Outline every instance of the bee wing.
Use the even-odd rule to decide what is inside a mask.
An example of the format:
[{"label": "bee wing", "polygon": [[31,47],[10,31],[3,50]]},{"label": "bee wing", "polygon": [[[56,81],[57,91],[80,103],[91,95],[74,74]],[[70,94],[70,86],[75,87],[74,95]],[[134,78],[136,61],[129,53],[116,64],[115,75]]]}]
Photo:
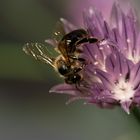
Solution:
[{"label": "bee wing", "polygon": [[37,60],[38,60],[51,65],[51,66],[55,68],[54,64],[55,58],[50,57],[50,55],[51,55],[47,49],[43,44],[39,43],[26,43],[23,48],[23,50],[26,54],[31,56]]},{"label": "bee wing", "polygon": [[58,42],[61,41],[61,40],[66,33],[64,27],[63,23],[60,21],[59,20],[56,24],[55,28],[52,34],[52,38],[56,41]]},{"label": "bee wing", "polygon": [[77,27],[65,19],[64,18],[60,18],[60,22],[62,23],[65,33],[66,34],[67,34],[72,31],[77,29]]},{"label": "bee wing", "polygon": [[62,40],[62,37],[72,31],[77,29],[78,28],[71,23],[65,19],[61,18],[60,19],[56,24],[53,34],[54,34],[53,37],[57,39],[60,39],[56,41],[60,41],[61,38]]}]

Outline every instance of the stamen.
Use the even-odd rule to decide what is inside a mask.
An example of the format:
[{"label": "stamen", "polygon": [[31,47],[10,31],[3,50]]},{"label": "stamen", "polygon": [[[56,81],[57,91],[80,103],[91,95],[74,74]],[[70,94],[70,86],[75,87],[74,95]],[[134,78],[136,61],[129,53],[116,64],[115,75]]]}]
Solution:
[{"label": "stamen", "polygon": [[131,42],[129,38],[127,38],[127,43],[130,43]]},{"label": "stamen", "polygon": [[94,65],[98,65],[99,63],[100,62],[96,61],[95,60]]}]

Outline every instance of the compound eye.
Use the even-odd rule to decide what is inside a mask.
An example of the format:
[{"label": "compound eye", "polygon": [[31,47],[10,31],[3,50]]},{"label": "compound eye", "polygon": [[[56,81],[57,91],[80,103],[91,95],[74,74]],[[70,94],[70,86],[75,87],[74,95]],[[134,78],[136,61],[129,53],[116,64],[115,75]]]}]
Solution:
[{"label": "compound eye", "polygon": [[62,66],[58,68],[58,72],[62,75],[68,75],[66,74],[70,73],[71,68],[69,67],[71,66],[64,65],[60,65]]}]

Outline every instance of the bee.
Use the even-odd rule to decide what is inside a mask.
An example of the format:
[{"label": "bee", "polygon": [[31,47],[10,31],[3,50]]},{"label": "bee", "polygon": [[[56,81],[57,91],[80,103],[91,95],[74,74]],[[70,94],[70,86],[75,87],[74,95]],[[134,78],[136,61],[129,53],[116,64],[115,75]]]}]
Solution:
[{"label": "bee", "polygon": [[[52,57],[48,50],[47,49],[43,44],[39,43],[28,43],[23,47],[23,51],[28,55],[30,55],[36,59],[46,63],[50,65],[58,72],[60,76],[64,77],[65,82],[68,84],[75,84],[80,83],[81,79],[82,81],[82,76],[81,72],[83,69],[85,65],[85,60],[84,58],[80,58],[78,54],[77,56],[78,48],[83,45],[81,44],[88,43],[96,43],[100,41],[97,38],[93,37],[89,37],[88,33],[86,30],[82,29],[76,29],[64,35],[60,41],[58,43],[57,49],[60,55],[59,55],[56,57]],[[56,35],[58,34],[56,33],[55,33]]]},{"label": "bee", "polygon": [[80,63],[75,61],[70,65],[65,59],[62,55],[60,55],[55,58],[56,57],[52,57],[49,55],[51,55],[47,49],[43,44],[39,43],[27,43],[23,48],[23,50],[26,54],[31,56],[37,60],[41,61],[50,65],[58,72],[60,76],[64,77],[66,83],[69,84],[75,84],[81,81],[82,77],[79,73],[83,68]]},{"label": "bee", "polygon": [[58,48],[57,48],[58,50],[63,56],[67,62],[70,62],[70,59],[76,59],[81,61],[85,61],[83,59],[76,57],[76,53],[80,50],[78,49],[79,47],[80,46],[85,43],[96,43],[100,41],[97,38],[93,37],[89,37],[89,35],[87,31],[83,29],[76,29],[65,35],[63,37],[59,42],[58,44]]}]

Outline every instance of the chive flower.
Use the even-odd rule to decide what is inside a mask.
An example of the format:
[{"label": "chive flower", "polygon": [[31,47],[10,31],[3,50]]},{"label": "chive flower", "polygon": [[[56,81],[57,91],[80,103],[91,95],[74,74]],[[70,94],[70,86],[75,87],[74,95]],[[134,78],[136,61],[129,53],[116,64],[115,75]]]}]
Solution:
[{"label": "chive flower", "polygon": [[[133,9],[130,6],[125,12],[117,2],[115,2],[112,8],[110,21],[106,21],[103,16],[101,12],[95,8],[90,8],[85,10],[83,14],[84,29],[88,31],[89,36],[93,36],[104,41],[100,43],[87,43],[82,46],[83,50],[81,56],[88,62],[81,72],[83,77],[79,85],[65,83],[54,86],[49,92],[53,92],[63,94],[68,94],[70,97],[68,103],[79,99],[83,99],[87,103],[96,105],[102,108],[111,108],[116,106],[120,106],[125,112],[129,114],[132,107],[140,105],[140,33],[138,21]],[[60,19],[64,26],[64,28],[67,33],[77,28],[78,28],[70,23],[64,19]],[[58,42],[49,39],[45,41],[56,47],[57,47]]]}]

